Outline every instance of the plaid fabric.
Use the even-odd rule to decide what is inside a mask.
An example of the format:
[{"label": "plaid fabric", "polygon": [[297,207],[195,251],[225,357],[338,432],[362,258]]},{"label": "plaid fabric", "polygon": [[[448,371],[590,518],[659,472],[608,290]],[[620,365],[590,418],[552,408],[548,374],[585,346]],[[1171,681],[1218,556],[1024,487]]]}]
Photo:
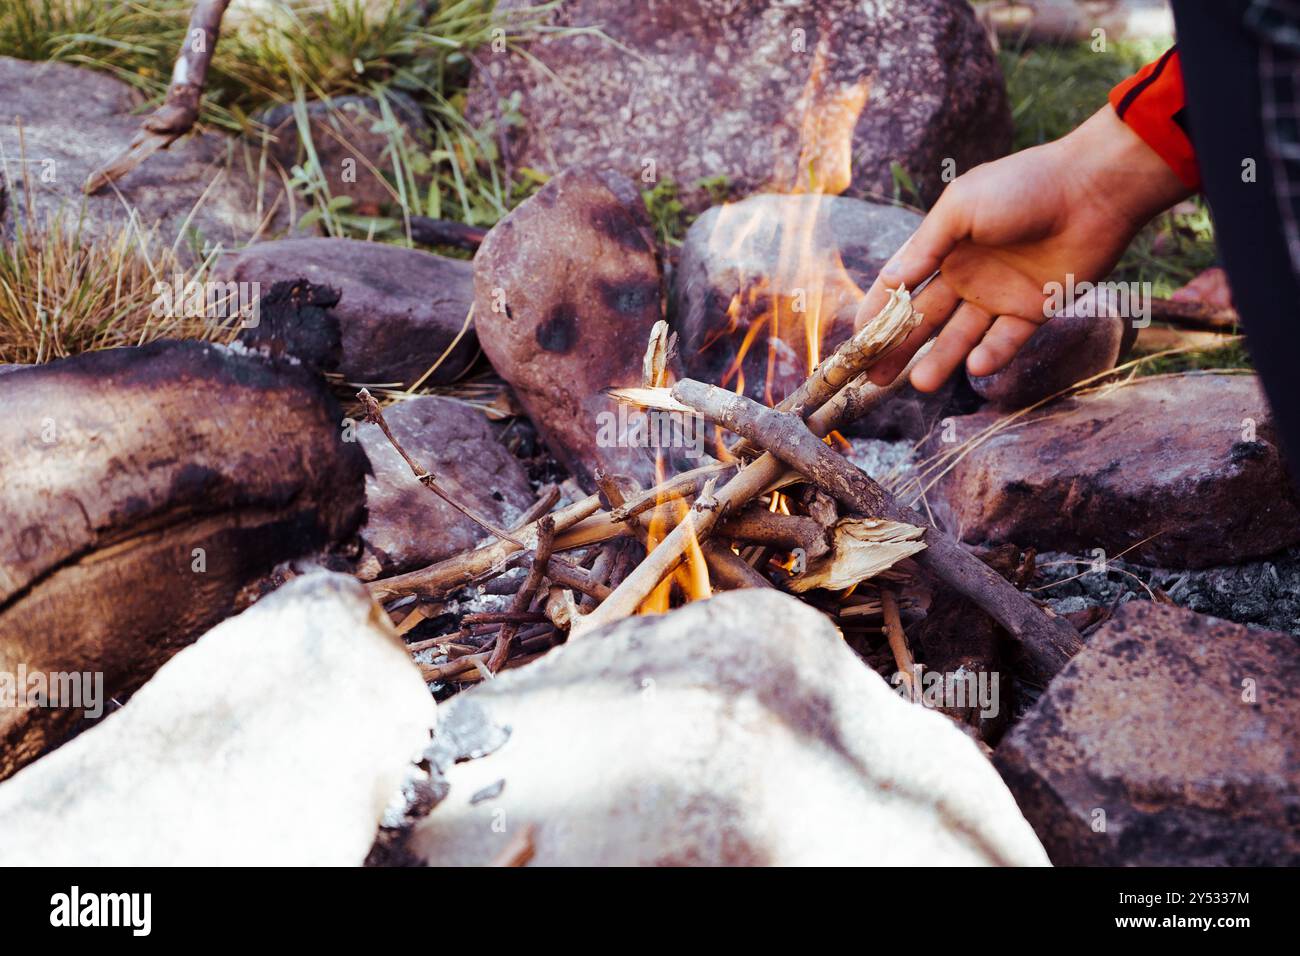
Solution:
[{"label": "plaid fabric", "polygon": [[1246,25],[1260,36],[1259,50],[1262,116],[1276,192],[1293,271],[1300,275],[1300,0],[1252,0],[1246,15]]}]

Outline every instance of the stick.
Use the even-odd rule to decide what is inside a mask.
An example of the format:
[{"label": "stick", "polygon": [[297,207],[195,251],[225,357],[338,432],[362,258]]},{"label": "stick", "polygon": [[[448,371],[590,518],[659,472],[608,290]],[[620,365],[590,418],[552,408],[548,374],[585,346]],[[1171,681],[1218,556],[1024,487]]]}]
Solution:
[{"label": "stick", "polygon": [[750,508],[742,513],[729,516],[717,530],[716,535],[744,541],[776,546],[786,551],[801,547],[809,558],[816,558],[826,553],[830,549],[826,539],[826,530],[814,518],[803,516],[793,516],[774,513],[764,508]]},{"label": "stick", "polygon": [[[513,599],[509,613],[513,616],[525,614],[538,587],[547,573],[555,534],[554,520],[547,515],[538,522],[538,544],[527,578]],[[500,669],[507,659],[511,643],[518,630],[518,624],[508,621],[500,630],[492,655],[487,663],[488,670],[494,673]]]},{"label": "stick", "polygon": [[724,471],[735,467],[735,463],[714,463],[687,471],[667,480],[654,488],[631,497],[622,505],[612,510],[609,517],[616,522],[624,522],[660,504],[680,498],[698,496],[708,478],[720,475]]},{"label": "stick", "polygon": [[[886,588],[882,588],[880,594],[885,633],[898,671],[903,677],[909,688],[914,690],[913,685],[915,663],[903,628],[896,598],[893,592]],[[913,693],[912,699],[917,699]]]},{"label": "stick", "polygon": [[[881,357],[903,342],[920,323],[923,316],[912,309],[910,293],[901,285],[891,292],[888,302],[878,315],[843,343],[790,395],[777,405],[777,410],[792,413],[805,418],[832,399],[846,384],[861,374]],[[751,457],[759,451],[743,441],[729,449],[734,456]]]},{"label": "stick", "polygon": [[197,0],[192,10],[184,41],[174,65],[170,85],[163,104],[143,120],[140,128],[124,151],[90,174],[83,188],[89,196],[135,169],[157,151],[164,149],[192,128],[198,117],[208,69],[217,43],[222,18],[230,0]]},{"label": "stick", "polygon": [[[410,594],[428,598],[439,597],[465,586],[496,569],[504,572],[507,563],[515,554],[529,546],[535,545],[537,527],[537,522],[515,530],[517,540],[502,540],[489,543],[421,569],[368,583],[371,595],[379,602]],[[557,532],[572,527],[595,513],[600,507],[599,498],[593,495],[573,503],[551,514]],[[518,541],[528,542],[532,538],[533,545],[521,545]],[[578,587],[566,581],[565,586]]]},{"label": "stick", "polygon": [[435,476],[420,465],[408,454],[393,434],[383,415],[382,409],[367,389],[363,388],[358,393],[357,397],[365,409],[367,420],[377,424],[390,443],[404,460],[418,481],[462,514],[496,537],[524,547],[523,543],[508,532],[498,528],[490,522],[459,502],[447,492],[437,485]]},{"label": "stick", "polygon": [[993,617],[1022,645],[1036,679],[1050,679],[1081,646],[1077,632],[1063,618],[1049,618],[1001,576],[925,520],[918,512],[899,503],[875,482],[816,437],[797,416],[770,409],[743,396],[689,379],[677,382],[672,395],[710,420],[764,448],[858,514],[905,522],[925,528],[926,549],[914,558]]},{"label": "stick", "polygon": [[731,590],[750,588],[773,588],[772,583],[727,546],[715,540],[705,542],[702,549],[709,566],[711,579],[723,588]]},{"label": "stick", "polygon": [[521,867],[528,863],[533,857],[535,852],[534,842],[535,828],[534,824],[527,824],[512,835],[506,845],[491,862],[488,866],[495,867]]},{"label": "stick", "polygon": [[510,530],[513,532],[517,532],[536,521],[549,512],[560,499],[561,493],[557,485],[553,484],[544,485],[539,491],[539,498],[520,518]]}]

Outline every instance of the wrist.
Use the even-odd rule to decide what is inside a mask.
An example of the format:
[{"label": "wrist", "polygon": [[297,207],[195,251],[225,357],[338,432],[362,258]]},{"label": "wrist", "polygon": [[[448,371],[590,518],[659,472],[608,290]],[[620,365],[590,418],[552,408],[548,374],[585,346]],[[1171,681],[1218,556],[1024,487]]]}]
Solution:
[{"label": "wrist", "polygon": [[1157,215],[1193,193],[1179,178],[1172,168],[1136,133],[1118,117],[1110,105],[1106,105],[1076,129],[1053,144],[1078,193],[1078,201],[1090,205],[1105,202],[1112,214],[1117,215],[1135,232]]}]

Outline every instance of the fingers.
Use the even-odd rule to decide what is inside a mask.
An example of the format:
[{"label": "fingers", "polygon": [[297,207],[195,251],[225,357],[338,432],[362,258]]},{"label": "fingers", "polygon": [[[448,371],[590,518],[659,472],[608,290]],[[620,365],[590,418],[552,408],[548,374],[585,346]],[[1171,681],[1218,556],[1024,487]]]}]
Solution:
[{"label": "fingers", "polygon": [[1040,328],[1039,324],[1016,316],[1004,315],[997,318],[981,342],[970,354],[967,364],[970,375],[981,376],[992,374],[1005,366],[1033,335]]},{"label": "fingers", "polygon": [[879,360],[868,372],[868,379],[881,387],[892,382],[903,369],[916,351],[929,339],[935,329],[949,319],[960,301],[957,293],[940,275],[914,300],[914,308],[923,315],[922,321],[903,343]]},{"label": "fingers", "polygon": [[915,232],[885,265],[869,291],[858,313],[859,326],[874,317],[887,304],[889,292],[902,284],[912,289],[937,270],[944,259],[962,239],[967,238],[969,231],[969,216],[957,192],[949,186]]},{"label": "fingers", "polygon": [[990,313],[968,302],[963,302],[939,334],[929,354],[916,366],[911,375],[911,383],[918,391],[930,392],[938,389],[979,343],[992,324],[993,318]]}]

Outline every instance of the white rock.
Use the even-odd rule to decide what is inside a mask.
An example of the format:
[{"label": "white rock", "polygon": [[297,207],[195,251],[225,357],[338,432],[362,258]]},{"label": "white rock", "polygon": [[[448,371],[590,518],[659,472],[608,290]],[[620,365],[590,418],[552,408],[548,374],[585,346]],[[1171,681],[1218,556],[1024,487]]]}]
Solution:
[{"label": "white rock", "polygon": [[558,649],[541,660],[457,696],[442,712],[440,735],[486,720],[509,730],[508,740],[486,756],[443,767],[451,792],[411,833],[409,849],[435,864],[482,864],[494,859],[525,827],[533,826],[534,864],[576,865],[725,864],[985,864],[1046,865],[1047,857],[1001,780],[973,742],[942,716],[906,702],[856,658],[824,616],[787,595],[752,591],[727,593],[661,617],[638,617]]},{"label": "white rock", "polygon": [[0,784],[0,817],[5,823],[0,865],[358,865],[365,859],[388,800],[399,789],[412,759],[427,745],[436,707],[416,667],[360,583],[342,574],[314,573],[292,581],[239,616],[227,620],[171,659],[118,713]]}]

